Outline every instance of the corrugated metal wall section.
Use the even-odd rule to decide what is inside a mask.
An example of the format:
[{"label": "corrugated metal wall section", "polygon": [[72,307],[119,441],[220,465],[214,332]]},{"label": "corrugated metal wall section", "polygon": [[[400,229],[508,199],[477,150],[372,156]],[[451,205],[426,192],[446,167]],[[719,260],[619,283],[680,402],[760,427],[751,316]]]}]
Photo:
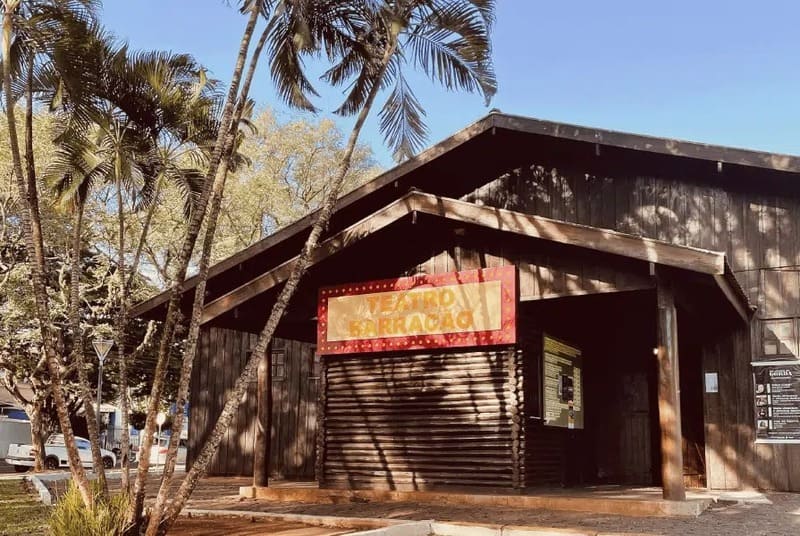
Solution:
[{"label": "corrugated metal wall section", "polygon": [[320,476],[322,486],[403,490],[466,486],[514,487],[519,484],[519,419],[521,400],[517,379],[517,353],[512,349],[467,353],[379,354],[348,356],[330,356],[325,358],[324,430],[319,449],[324,453]]}]

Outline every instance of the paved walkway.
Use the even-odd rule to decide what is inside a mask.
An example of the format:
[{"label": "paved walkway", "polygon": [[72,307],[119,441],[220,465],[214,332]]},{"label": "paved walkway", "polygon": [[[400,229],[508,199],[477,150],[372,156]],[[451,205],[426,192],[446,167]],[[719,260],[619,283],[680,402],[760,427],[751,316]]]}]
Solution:
[{"label": "paved walkway", "polygon": [[[227,478],[206,478],[190,501],[190,508],[220,509],[351,517],[449,521],[509,525],[542,526],[628,535],[701,536],[800,536],[800,494],[784,493],[767,493],[761,503],[744,503],[725,500],[716,504],[697,518],[642,518],[571,512],[558,512],[500,507],[493,507],[396,503],[349,502],[341,504],[313,504],[270,502],[261,500],[238,498],[238,486],[251,484],[249,479]],[[741,497],[752,497],[751,493]]]},{"label": "paved walkway", "polygon": [[[314,504],[270,501],[239,498],[238,487],[249,485],[252,481],[247,478],[227,478],[213,477],[202,480],[189,503],[188,508],[218,510],[229,510],[368,518],[420,520],[434,519],[441,521],[548,527],[602,532],[622,535],[673,536],[800,536],[800,494],[784,493],[767,493],[761,503],[747,503],[725,500],[716,504],[697,518],[643,518],[571,512],[559,512],[502,507],[487,507],[472,505],[441,505],[413,503],[344,502],[339,504]],[[148,493],[154,494],[158,485],[158,478],[151,478]],[[733,494],[732,499],[747,497]]]}]

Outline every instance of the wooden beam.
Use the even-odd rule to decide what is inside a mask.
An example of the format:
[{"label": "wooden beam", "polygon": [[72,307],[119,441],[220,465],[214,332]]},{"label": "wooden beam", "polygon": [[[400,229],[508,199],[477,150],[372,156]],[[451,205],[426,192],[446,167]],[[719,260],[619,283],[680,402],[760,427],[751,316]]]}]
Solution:
[{"label": "wooden beam", "polygon": [[671,281],[659,273],[657,269],[657,281],[658,345],[656,350],[658,365],[658,402],[660,430],[660,441],[662,464],[661,469],[663,493],[664,499],[682,501],[686,498],[683,476],[682,434],[679,383],[678,328],[673,286]]},{"label": "wooden beam", "polygon": [[267,487],[269,483],[271,444],[271,410],[272,406],[271,385],[271,352],[269,348],[260,359],[257,372],[257,417],[254,447],[253,487]]},{"label": "wooden beam", "polygon": [[517,234],[624,256],[658,264],[710,274],[724,274],[724,253],[716,252],[683,246],[679,246],[660,241],[588,226],[564,222],[503,209],[484,206],[418,192],[414,194],[415,209],[421,212]]}]

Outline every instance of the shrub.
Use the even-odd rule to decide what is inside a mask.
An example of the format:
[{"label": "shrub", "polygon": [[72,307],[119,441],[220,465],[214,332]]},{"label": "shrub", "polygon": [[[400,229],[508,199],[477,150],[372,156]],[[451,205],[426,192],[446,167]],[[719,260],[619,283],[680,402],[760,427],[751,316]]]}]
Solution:
[{"label": "shrub", "polygon": [[127,529],[126,514],[129,503],[129,497],[125,494],[114,494],[109,501],[103,501],[99,485],[93,481],[92,486],[92,492],[94,496],[94,508],[86,508],[77,486],[71,483],[66,493],[62,496],[54,509],[49,522],[52,536],[121,536]]}]

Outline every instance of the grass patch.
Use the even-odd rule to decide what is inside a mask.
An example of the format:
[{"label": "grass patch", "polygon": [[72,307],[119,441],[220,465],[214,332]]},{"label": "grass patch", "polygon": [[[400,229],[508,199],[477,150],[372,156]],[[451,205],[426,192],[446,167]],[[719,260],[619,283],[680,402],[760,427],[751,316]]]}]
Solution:
[{"label": "grass patch", "polygon": [[20,480],[0,481],[0,536],[15,536],[19,535],[38,536],[47,534],[47,524],[50,514],[50,508],[41,504],[38,499],[27,487],[27,483]]}]

